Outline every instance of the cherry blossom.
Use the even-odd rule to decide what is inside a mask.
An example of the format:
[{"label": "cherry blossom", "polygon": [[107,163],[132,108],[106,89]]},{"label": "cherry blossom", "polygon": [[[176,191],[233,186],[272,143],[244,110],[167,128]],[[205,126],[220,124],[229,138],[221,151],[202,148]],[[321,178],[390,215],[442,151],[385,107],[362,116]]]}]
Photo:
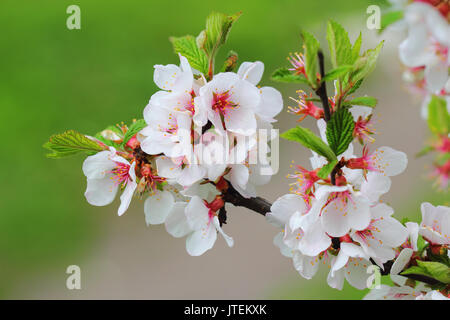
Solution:
[{"label": "cherry blossom", "polygon": [[87,157],[83,164],[83,171],[87,179],[87,188],[85,194],[86,199],[91,205],[100,206],[104,206],[112,203],[119,189],[124,189],[120,198],[121,203],[118,210],[119,217],[127,210],[137,186],[135,170],[135,163],[130,164],[126,159],[118,155],[115,149],[111,146],[110,150],[102,151],[94,155]]},{"label": "cherry blossom", "polygon": [[448,75],[449,57],[448,53],[450,34],[450,26],[440,13],[429,4],[415,2],[406,7],[405,12],[405,20],[408,27],[408,37],[400,44],[399,49],[400,58],[405,65],[409,67],[425,67],[424,74],[428,89],[434,93],[438,93],[444,86],[448,79]]},{"label": "cherry blossom", "polygon": [[429,203],[424,203],[421,205],[422,217],[422,221],[420,225],[419,233],[428,241],[433,244],[448,245],[450,244],[450,207],[440,206],[435,207]]},{"label": "cherry blossom", "polygon": [[234,245],[234,240],[223,232],[216,211],[219,209],[216,202],[207,203],[198,196],[193,196],[185,208],[185,214],[187,225],[191,228],[192,232],[187,235],[186,244],[186,249],[189,254],[195,256],[201,255],[208,250],[212,248],[217,238],[217,231],[221,234],[230,248]]}]

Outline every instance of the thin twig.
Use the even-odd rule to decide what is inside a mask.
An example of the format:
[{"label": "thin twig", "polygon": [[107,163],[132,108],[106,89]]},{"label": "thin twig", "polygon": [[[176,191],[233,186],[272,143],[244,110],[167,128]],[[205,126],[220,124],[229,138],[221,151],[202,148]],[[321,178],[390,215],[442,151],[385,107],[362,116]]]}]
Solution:
[{"label": "thin twig", "polygon": [[[326,81],[323,80],[325,76],[324,57],[324,56],[321,50],[319,50],[318,53],[318,57],[320,73],[321,78],[320,76],[321,83],[319,87],[315,92],[320,98],[323,107],[324,113],[324,119],[328,124],[328,122],[331,118],[331,113],[328,98],[326,86]],[[336,168],[334,168],[331,173],[330,176],[331,184],[334,185],[336,184],[335,178],[336,174]]]},{"label": "thin twig", "polygon": [[223,194],[222,199],[226,202],[230,203],[236,206],[241,206],[247,208],[264,216],[265,216],[267,212],[270,212],[271,204],[266,200],[260,197],[244,198],[228,181],[228,186],[227,190]]},{"label": "thin twig", "polygon": [[331,118],[331,115],[328,98],[326,86],[326,81],[323,80],[325,76],[324,57],[323,53],[319,49],[318,54],[319,65],[321,78],[321,83],[319,87],[315,92],[319,97],[322,103],[324,111],[324,119],[327,123]]}]

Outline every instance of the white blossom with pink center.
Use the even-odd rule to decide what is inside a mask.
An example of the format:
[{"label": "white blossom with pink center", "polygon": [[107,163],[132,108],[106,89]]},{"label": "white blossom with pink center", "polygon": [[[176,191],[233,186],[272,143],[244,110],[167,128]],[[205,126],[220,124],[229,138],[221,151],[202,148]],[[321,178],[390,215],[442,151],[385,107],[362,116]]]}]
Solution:
[{"label": "white blossom with pink center", "polygon": [[87,157],[83,164],[83,171],[87,179],[87,188],[85,194],[86,199],[91,205],[100,206],[104,206],[112,203],[119,189],[125,189],[120,197],[121,203],[118,210],[119,217],[127,210],[137,186],[135,170],[135,163],[130,164],[126,159],[118,155],[112,146],[109,150],[102,151],[94,155]]},{"label": "white blossom with pink center", "polygon": [[350,235],[352,239],[360,244],[366,255],[374,259],[374,260],[380,267],[386,262],[395,258],[397,252],[393,249],[398,247],[405,242],[408,236],[408,230],[397,220],[391,217],[394,212],[394,210],[383,202],[370,207],[371,219],[369,226],[363,230],[357,231],[352,231]]},{"label": "white blossom with pink center", "polygon": [[424,67],[424,75],[427,88],[430,92],[438,94],[444,87],[449,78],[448,73],[448,68],[450,64],[449,48],[450,44],[450,25],[437,9],[427,3],[417,2],[406,6],[404,17],[408,30],[408,36],[400,45],[399,50],[400,58],[405,65],[412,68]]},{"label": "white blossom with pink center", "polygon": [[419,234],[432,244],[446,245],[450,245],[450,208],[445,206],[434,206],[429,203],[423,203],[421,206],[422,217],[422,221],[420,225]]}]

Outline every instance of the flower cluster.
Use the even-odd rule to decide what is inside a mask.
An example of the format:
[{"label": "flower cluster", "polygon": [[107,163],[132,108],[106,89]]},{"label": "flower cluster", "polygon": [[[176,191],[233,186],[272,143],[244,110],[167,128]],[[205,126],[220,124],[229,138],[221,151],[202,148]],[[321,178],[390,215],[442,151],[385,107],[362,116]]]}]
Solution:
[{"label": "flower cluster", "polygon": [[[223,232],[222,225],[226,219],[224,194],[232,192],[243,199],[248,199],[256,196],[256,186],[268,183],[274,172],[269,162],[270,140],[276,137],[271,125],[283,107],[282,95],[275,88],[258,86],[264,71],[264,65],[261,61],[241,63],[237,72],[233,72],[237,60],[234,56],[223,72],[214,74],[214,54],[207,47],[189,36],[173,40],[175,49],[178,53],[180,64],[155,65],[153,77],[155,84],[160,90],[153,94],[143,112],[143,119],[136,121],[129,127],[122,125],[107,128],[86,142],[86,137],[81,136],[82,143],[88,144],[93,152],[83,163],[83,171],[87,179],[86,199],[91,205],[104,206],[112,203],[117,194],[121,192],[118,214],[123,215],[134,196],[145,197],[144,211],[147,224],[164,224],[168,232],[175,237],[186,237],[186,248],[189,255],[197,256],[212,248],[219,232],[232,247],[234,240]],[[218,43],[222,41],[230,27],[230,20],[235,19],[221,14],[212,14],[206,30],[210,38],[217,30],[213,24],[219,23],[224,34],[216,34]],[[200,66],[210,56],[208,68],[198,70],[192,66]],[[49,148],[58,153],[58,146],[54,143]]]},{"label": "flower cluster", "polygon": [[[447,191],[450,172],[450,162],[449,158],[450,150],[448,146],[449,136],[449,124],[436,122],[435,118],[449,118],[450,106],[450,79],[449,75],[450,61],[450,4],[446,1],[434,0],[406,1],[390,0],[395,10],[387,14],[395,15],[402,18],[389,27],[398,31],[406,31],[407,36],[401,43],[399,47],[399,57],[405,68],[403,77],[411,91],[423,97],[421,116],[428,121],[433,136],[432,140],[421,154],[433,151],[437,154],[432,174],[436,179],[436,185],[441,189]],[[441,106],[436,106],[438,100]]]},{"label": "flower cluster", "polygon": [[[332,185],[330,177],[320,178],[317,173],[327,164],[327,159],[314,152],[310,159],[312,170],[309,171],[299,165],[295,174],[288,176],[296,180],[292,186],[291,193],[283,196],[274,202],[270,212],[266,216],[268,221],[283,229],[275,238],[275,244],[280,247],[282,254],[293,258],[294,266],[301,275],[308,279],[312,278],[322,263],[331,269],[327,281],[331,287],[342,289],[344,279],[359,289],[365,288],[368,275],[366,270],[373,260],[380,266],[396,257],[395,248],[400,246],[407,238],[407,228],[391,216],[395,210],[380,201],[380,197],[389,191],[391,184],[391,177],[399,174],[405,170],[407,163],[406,154],[388,147],[380,147],[370,153],[365,145],[361,157],[355,156],[353,144],[349,144],[348,149],[338,157],[335,184]],[[368,112],[365,107],[353,106],[350,110],[353,115],[353,121],[358,122],[363,111]],[[326,122],[319,118],[318,125],[323,141],[327,144],[326,133]]]},{"label": "flower cluster", "polygon": [[[154,160],[156,172],[170,187],[169,191],[155,192],[156,199],[149,198],[144,208],[147,222],[151,224],[165,223],[168,232],[176,237],[187,236],[186,247],[189,254],[200,255],[213,246],[218,231],[223,235],[230,247],[234,241],[222,231],[218,215],[219,210],[225,206],[220,194],[225,191],[228,183],[245,198],[256,196],[255,186],[269,182],[270,175],[262,174],[258,163],[251,163],[249,158],[252,150],[258,147],[258,129],[271,128],[274,117],[281,111],[283,103],[280,92],[270,87],[256,87],[263,74],[264,66],[262,62],[243,62],[237,72],[224,72],[216,75],[209,81],[201,74],[191,68],[186,58],[180,55],[180,65],[155,66],[154,80],[161,90],[155,93],[144,110],[144,116],[147,126],[137,134],[140,150]],[[176,201],[170,194],[174,188],[181,191]]]},{"label": "flower cluster", "polygon": [[[414,222],[407,222],[408,236],[407,240],[398,248],[399,252],[397,259],[392,265],[390,271],[390,277],[395,286],[381,285],[377,288],[372,289],[370,293],[364,297],[368,300],[410,300],[414,299],[419,300],[450,300],[450,295],[449,286],[444,284],[450,276],[448,270],[448,265],[450,261],[450,208],[443,206],[434,206],[429,203],[423,203],[421,207],[422,215],[422,221],[420,225]],[[413,274],[426,277],[438,272],[443,275],[438,279],[442,281],[439,285],[439,281],[431,288],[422,282],[411,281],[405,275]],[[433,259],[442,262],[432,262]]]},{"label": "flower cluster", "polygon": [[[317,97],[300,90],[293,106],[287,107],[290,113],[299,117],[297,123],[309,117],[317,123],[319,135],[300,125],[283,133],[280,137],[299,143],[311,151],[310,169],[296,164],[296,171],[287,177],[294,179],[289,193],[280,197],[272,204],[256,195],[256,186],[268,183],[275,170],[268,159],[275,153],[268,145],[276,136],[271,127],[284,104],[281,94],[275,88],[258,86],[264,71],[263,62],[242,62],[236,72],[237,54],[231,51],[219,73],[214,72],[216,52],[225,41],[232,25],[239,16],[214,13],[208,17],[206,28],[196,37],[170,38],[181,64],[155,65],[153,79],[159,90],[153,94],[143,112],[143,117],[128,126],[124,124],[109,127],[92,137],[71,130],[51,137],[44,147],[51,151],[48,157],[59,158],[80,153],[88,153],[82,168],[87,180],[85,196],[90,205],[101,206],[111,204],[120,192],[119,216],[126,212],[133,198],[145,198],[144,206],[145,220],[148,225],[164,224],[168,233],[177,238],[186,237],[186,251],[193,256],[199,256],[212,248],[219,233],[231,248],[235,241],[221,229],[227,220],[226,203],[245,207],[266,216],[267,221],[281,229],[274,239],[282,254],[293,259],[294,268],[305,278],[311,279],[323,264],[329,269],[327,281],[332,288],[342,289],[345,279],[357,289],[369,288],[370,268],[389,274],[396,287],[382,286],[368,294],[366,298],[395,298],[444,299],[449,295],[450,273],[450,208],[426,203],[422,205],[422,223],[401,223],[393,217],[394,210],[379,199],[391,188],[391,178],[403,172],[408,162],[406,154],[388,147],[369,148],[368,143],[374,142],[373,111],[378,99],[368,96],[352,97],[362,82],[374,69],[382,44],[361,54],[361,34],[352,45],[345,29],[334,21],[329,21],[327,31],[332,70],[325,74],[324,56],[319,43],[311,33],[303,32],[303,52],[289,55],[290,67],[276,70],[271,77],[277,81],[308,84]],[[442,99],[433,94],[430,104],[428,117],[430,125],[439,138],[433,148],[448,155],[450,145],[448,135],[448,114]],[[442,74],[436,77],[431,71],[446,52],[440,48],[432,52],[430,60],[420,60],[426,70],[426,79],[432,87],[441,86]],[[402,47],[413,55],[413,47],[429,52],[433,47],[410,44],[421,37],[412,36]],[[335,92],[330,98],[327,93],[326,81],[333,81]],[[419,23],[419,35],[430,32]],[[437,169],[448,173],[448,164]],[[428,7],[429,20],[435,18]]]}]

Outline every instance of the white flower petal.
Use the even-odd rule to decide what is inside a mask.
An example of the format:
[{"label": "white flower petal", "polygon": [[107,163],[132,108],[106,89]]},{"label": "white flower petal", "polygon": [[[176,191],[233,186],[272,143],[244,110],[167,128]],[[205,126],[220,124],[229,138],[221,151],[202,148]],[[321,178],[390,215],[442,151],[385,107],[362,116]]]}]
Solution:
[{"label": "white flower petal", "polygon": [[200,256],[205,252],[213,247],[215,242],[217,238],[217,233],[215,228],[211,224],[204,229],[202,229],[195,231],[188,236],[186,240],[186,249],[188,253],[192,256]]},{"label": "white flower petal", "polygon": [[261,61],[257,61],[255,62],[243,62],[240,66],[237,73],[241,79],[248,81],[253,84],[256,85],[259,83],[262,77],[264,70],[264,65]]},{"label": "white flower petal", "polygon": [[167,217],[171,211],[173,207],[174,203],[174,198],[171,192],[166,191],[162,191],[156,190],[154,194],[149,196],[146,200],[144,204],[144,208],[145,218],[147,225],[151,225],[160,224],[164,223]]},{"label": "white flower petal", "polygon": [[[119,216],[123,215],[128,208],[133,196],[135,191],[137,187],[137,183],[134,181],[128,181],[124,190],[121,196],[120,197],[121,203],[118,209],[118,214]],[[135,164],[134,162],[133,165]]]},{"label": "white flower petal", "polygon": [[179,238],[185,236],[193,231],[190,227],[187,221],[187,218],[185,214],[185,210],[187,203],[185,202],[178,202],[174,203],[171,211],[165,220],[165,226],[168,233],[174,237]]},{"label": "white flower petal", "polygon": [[87,179],[87,188],[85,192],[85,196],[89,204],[96,206],[104,206],[112,203],[118,191],[119,187],[112,178],[113,178],[113,174],[106,174],[103,179]]}]

